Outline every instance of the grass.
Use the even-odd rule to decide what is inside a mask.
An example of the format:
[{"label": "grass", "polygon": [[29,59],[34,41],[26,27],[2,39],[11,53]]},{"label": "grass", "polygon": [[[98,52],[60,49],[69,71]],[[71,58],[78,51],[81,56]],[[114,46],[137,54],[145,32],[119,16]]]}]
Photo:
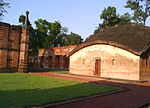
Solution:
[{"label": "grass", "polygon": [[47,68],[35,68],[37,69],[33,68],[29,68],[31,69],[28,71],[33,72],[50,72],[62,74],[66,74],[70,72],[68,71],[58,70],[54,70]]},{"label": "grass", "polygon": [[66,74],[70,72],[68,71],[48,71],[50,72],[62,74]]},{"label": "grass", "polygon": [[18,108],[27,106],[38,105],[42,105],[47,103],[51,103],[59,101],[71,99],[90,95],[103,93],[116,90],[119,90],[120,88],[109,86],[101,85],[101,86],[96,84],[86,83],[71,81],[60,79],[53,78],[45,76],[39,76],[28,74],[23,73],[21,74],[17,73],[13,74],[12,73],[10,74],[0,74],[0,107],[3,108]]}]

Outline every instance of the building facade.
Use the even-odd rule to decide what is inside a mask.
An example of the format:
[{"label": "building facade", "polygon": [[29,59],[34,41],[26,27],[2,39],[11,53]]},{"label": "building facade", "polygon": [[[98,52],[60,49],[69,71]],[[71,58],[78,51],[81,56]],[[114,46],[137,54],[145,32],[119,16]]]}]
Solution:
[{"label": "building facade", "polygon": [[70,65],[69,69],[71,74],[86,75],[91,76],[95,76],[107,78],[123,79],[128,80],[150,80],[150,27],[140,26],[142,25],[129,24],[131,25],[122,25],[113,27],[100,31],[96,34],[89,37],[83,44],[79,45],[73,51],[69,53],[70,61]]}]

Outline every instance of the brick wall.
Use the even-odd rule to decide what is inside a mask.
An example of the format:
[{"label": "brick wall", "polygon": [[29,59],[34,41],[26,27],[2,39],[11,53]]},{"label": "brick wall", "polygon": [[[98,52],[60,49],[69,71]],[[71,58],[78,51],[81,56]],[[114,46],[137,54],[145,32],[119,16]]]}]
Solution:
[{"label": "brick wall", "polygon": [[0,72],[26,72],[27,70],[27,66],[28,50],[29,32],[27,28],[25,27],[20,27],[12,25],[6,23],[0,22]]},{"label": "brick wall", "polygon": [[38,53],[38,57],[34,58],[36,57],[30,57],[29,61],[30,67],[48,68],[50,69],[59,70],[68,70],[69,64],[69,58],[66,56],[76,47],[78,46],[76,45],[70,45],[68,46],[54,47],[46,49],[39,49]]}]

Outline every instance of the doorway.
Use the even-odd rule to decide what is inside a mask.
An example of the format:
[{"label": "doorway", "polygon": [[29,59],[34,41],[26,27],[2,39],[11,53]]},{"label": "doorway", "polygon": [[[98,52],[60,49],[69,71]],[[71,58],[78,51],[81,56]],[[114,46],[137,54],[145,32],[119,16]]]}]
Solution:
[{"label": "doorway", "polygon": [[101,59],[96,59],[95,62],[95,75],[100,75],[101,71]]}]

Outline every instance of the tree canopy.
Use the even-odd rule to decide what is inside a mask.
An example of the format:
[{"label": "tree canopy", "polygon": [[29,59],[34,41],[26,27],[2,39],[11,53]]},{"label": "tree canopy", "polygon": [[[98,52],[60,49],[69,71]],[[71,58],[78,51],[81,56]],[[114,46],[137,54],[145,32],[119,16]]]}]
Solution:
[{"label": "tree canopy", "polygon": [[117,12],[116,8],[114,7],[108,6],[110,7],[104,8],[104,9],[100,15],[100,19],[104,20],[103,21],[101,25],[100,23],[98,27],[94,32],[94,35],[96,33],[101,29],[109,27],[116,25],[125,24],[130,24],[131,22],[131,17],[129,13],[125,13],[124,15],[119,15]]},{"label": "tree canopy", "polygon": [[[29,24],[27,24],[30,30],[30,34],[29,49],[30,55],[36,55],[38,51],[38,49],[42,48],[46,48],[53,47],[69,45],[80,44],[83,40],[80,35],[77,34],[72,32],[69,35],[68,32],[68,28],[66,27],[62,27],[61,23],[59,21],[51,22],[48,21],[44,19],[39,19],[33,23],[35,23],[35,28],[33,28],[29,20],[26,22]],[[19,18],[19,23],[21,23],[20,27],[21,26],[24,26],[25,22],[25,17],[24,15],[20,15]]]},{"label": "tree canopy", "polygon": [[132,20],[135,22],[133,23],[137,23],[140,24],[145,25],[147,19],[150,15],[150,0],[128,0],[125,6],[126,8],[130,8],[133,12],[133,15]]}]

